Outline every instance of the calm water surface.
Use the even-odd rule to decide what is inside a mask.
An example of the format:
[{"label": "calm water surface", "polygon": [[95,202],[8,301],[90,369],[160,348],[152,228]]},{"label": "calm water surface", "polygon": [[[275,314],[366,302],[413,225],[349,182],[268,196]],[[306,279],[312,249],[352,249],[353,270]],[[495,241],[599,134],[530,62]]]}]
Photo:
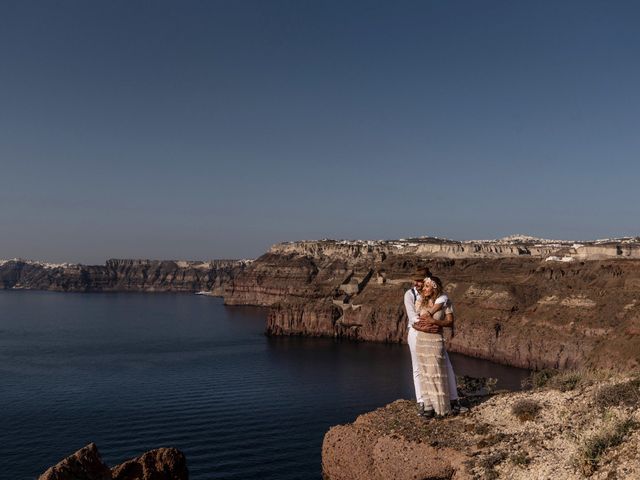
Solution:
[{"label": "calm water surface", "polygon": [[[112,465],[153,448],[173,445],[186,453],[191,479],[321,479],[320,454],[323,435],[330,426],[351,421],[358,415],[399,398],[412,398],[409,352],[406,346],[339,342],[327,339],[273,338],[264,337],[265,310],[242,307],[225,307],[220,299],[189,295],[153,294],[64,294],[49,292],[0,291],[0,406],[3,410],[0,431],[0,462],[5,478],[34,479],[51,465],[90,442],[96,442],[107,464]],[[452,355],[457,374],[499,377],[502,388],[517,388],[526,371]]]}]

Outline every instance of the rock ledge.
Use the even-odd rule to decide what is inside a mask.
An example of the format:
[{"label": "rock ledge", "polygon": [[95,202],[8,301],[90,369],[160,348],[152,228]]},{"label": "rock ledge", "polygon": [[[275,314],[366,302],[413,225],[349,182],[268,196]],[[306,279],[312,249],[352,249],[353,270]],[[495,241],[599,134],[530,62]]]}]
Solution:
[{"label": "rock ledge", "polygon": [[[451,480],[487,480],[500,479],[521,480],[557,478],[573,480],[586,478],[599,479],[623,479],[640,478],[640,378],[636,375],[635,379],[619,377],[614,379],[589,381],[565,391],[549,388],[513,393],[503,393],[478,399],[468,414],[441,420],[424,420],[416,415],[414,402],[399,400],[377,410],[360,416],[351,424],[332,427],[325,435],[322,451],[323,474],[326,480],[444,479]],[[575,377],[564,385],[571,387]]]}]

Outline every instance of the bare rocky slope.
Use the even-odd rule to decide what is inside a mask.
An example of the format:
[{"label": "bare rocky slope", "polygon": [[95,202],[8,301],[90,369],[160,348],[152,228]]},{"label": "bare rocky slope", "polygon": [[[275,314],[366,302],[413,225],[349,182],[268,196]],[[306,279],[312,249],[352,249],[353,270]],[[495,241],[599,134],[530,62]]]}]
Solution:
[{"label": "bare rocky slope", "polygon": [[322,450],[323,473],[326,480],[410,480],[460,480],[603,479],[640,479],[640,379],[636,376],[614,376],[599,374],[573,372],[561,374],[549,385],[529,391],[474,397],[470,413],[455,417],[427,420],[417,416],[413,402],[399,400],[377,410],[360,416],[351,424],[334,426],[325,435]]},{"label": "bare rocky slope", "polygon": [[599,366],[627,370],[640,365],[640,259],[637,239],[585,243],[541,241],[517,237],[495,242],[457,242],[429,239],[388,242],[295,242],[276,245],[225,284],[224,295],[226,304],[251,304],[271,307],[266,331],[273,335],[329,336],[363,341],[402,342],[406,335],[406,318],[402,302],[403,293],[411,284],[410,277],[416,266],[425,265],[442,278],[456,308],[455,336],[449,333],[448,350],[525,368]]}]

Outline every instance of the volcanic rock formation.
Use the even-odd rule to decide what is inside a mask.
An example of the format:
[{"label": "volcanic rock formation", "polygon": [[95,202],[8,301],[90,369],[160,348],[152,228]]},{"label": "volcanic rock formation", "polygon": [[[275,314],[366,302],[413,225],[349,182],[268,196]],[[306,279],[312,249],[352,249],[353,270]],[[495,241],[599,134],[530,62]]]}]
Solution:
[{"label": "volcanic rock formation", "polygon": [[[249,304],[271,306],[266,331],[273,335],[329,336],[367,341],[402,342],[406,336],[406,318],[402,301],[404,291],[411,285],[411,274],[417,265],[426,265],[443,280],[456,309],[455,332],[447,332],[448,350],[525,368],[566,368],[591,365],[628,369],[640,365],[640,261],[637,257],[637,242],[627,241],[581,244],[553,242],[537,243],[515,239],[496,243],[463,243],[428,239],[423,242],[302,242],[279,244],[236,275],[225,286],[224,297],[227,304]],[[587,247],[598,250],[593,256],[585,253]]]}]

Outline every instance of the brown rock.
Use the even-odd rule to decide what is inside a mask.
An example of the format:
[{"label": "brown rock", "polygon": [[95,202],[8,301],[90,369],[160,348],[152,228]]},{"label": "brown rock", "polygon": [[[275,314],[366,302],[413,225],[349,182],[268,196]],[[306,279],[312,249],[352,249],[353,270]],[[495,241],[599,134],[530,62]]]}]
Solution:
[{"label": "brown rock", "polygon": [[160,448],[147,452],[139,457],[127,461],[113,468],[111,472],[113,480],[188,480],[188,472],[186,464],[186,459],[183,453],[174,448]]},{"label": "brown rock", "polygon": [[141,456],[127,461],[111,469],[104,464],[101,458],[96,445],[91,443],[47,470],[40,476],[38,480],[188,480],[188,472],[184,454],[175,448],[159,448],[145,453]]},{"label": "brown rock", "polygon": [[459,459],[463,455],[450,449],[437,449],[423,443],[416,443],[384,435],[377,440],[372,451],[377,478],[384,479],[409,480],[417,479],[449,480],[453,478],[460,479],[465,478],[465,474],[456,467],[461,463]]},{"label": "brown rock", "polygon": [[[461,480],[469,478],[463,464],[469,457],[458,448],[453,448],[456,438],[461,438],[460,432],[463,426],[447,422],[426,424],[424,419],[416,417],[412,402],[399,401],[373,412],[361,416],[352,424],[332,427],[325,436],[322,448],[322,464],[324,477],[331,480],[374,480],[451,479]],[[453,447],[441,447],[435,446],[440,442],[447,443]]]},{"label": "brown rock", "polygon": [[39,478],[39,480],[112,480],[111,472],[108,467],[104,464],[98,451],[97,446],[93,443],[89,444],[66,458],[54,466],[46,470]]},{"label": "brown rock", "polygon": [[[414,402],[399,400],[377,410],[361,415],[352,423],[331,428],[325,436],[322,449],[322,466],[325,480],[449,480],[492,479],[517,480],[546,479],[584,480],[587,470],[591,479],[606,480],[614,477],[622,479],[640,479],[640,429],[636,426],[640,414],[640,402],[607,407],[607,415],[594,415],[594,398],[603,398],[603,392],[614,387],[617,392],[622,385],[636,385],[639,377],[604,372],[584,371],[578,374],[578,386],[563,392],[551,386],[533,390],[469,398],[471,409],[467,414],[443,419],[424,419],[417,416]],[[535,419],[523,423],[513,411],[523,400],[543,407]]]}]

